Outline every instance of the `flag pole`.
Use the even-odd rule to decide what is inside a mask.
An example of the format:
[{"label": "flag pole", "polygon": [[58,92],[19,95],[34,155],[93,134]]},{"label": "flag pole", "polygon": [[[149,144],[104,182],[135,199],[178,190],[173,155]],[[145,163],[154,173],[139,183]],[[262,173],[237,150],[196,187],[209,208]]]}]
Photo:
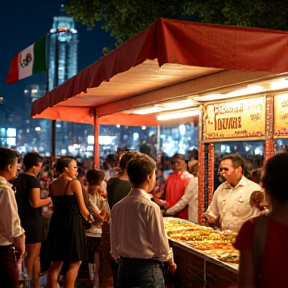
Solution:
[{"label": "flag pole", "polygon": [[[51,156],[53,160],[55,157],[55,153],[56,135],[56,120],[51,120]],[[49,90],[49,71],[47,63],[47,59],[46,60],[46,94]],[[47,53],[47,42],[48,37],[46,37],[46,43],[45,48]],[[56,61],[57,64],[56,64],[58,68],[58,61]],[[51,35],[49,32],[49,40]],[[56,46],[57,44],[57,40],[56,41]],[[46,56],[48,54],[46,53],[45,53]],[[59,69],[55,70],[58,71],[58,70]],[[57,39],[57,37],[55,38]],[[47,56],[45,57],[47,58]]]}]

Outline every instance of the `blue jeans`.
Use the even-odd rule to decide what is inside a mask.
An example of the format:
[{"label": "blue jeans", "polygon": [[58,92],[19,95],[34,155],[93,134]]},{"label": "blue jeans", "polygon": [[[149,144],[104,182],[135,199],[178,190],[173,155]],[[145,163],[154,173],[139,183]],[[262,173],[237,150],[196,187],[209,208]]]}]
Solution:
[{"label": "blue jeans", "polygon": [[144,260],[142,261],[138,259],[135,260],[131,259],[122,259],[119,266],[118,275],[118,281],[117,288],[163,288],[165,287],[163,274],[164,268],[163,264],[155,260]]}]

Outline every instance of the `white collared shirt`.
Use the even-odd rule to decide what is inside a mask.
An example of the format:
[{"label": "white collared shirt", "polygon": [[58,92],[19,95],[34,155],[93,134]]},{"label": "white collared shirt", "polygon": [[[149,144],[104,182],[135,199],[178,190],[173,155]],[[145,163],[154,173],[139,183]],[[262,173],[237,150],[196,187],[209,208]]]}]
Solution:
[{"label": "white collared shirt", "polygon": [[0,246],[4,246],[9,245],[13,243],[14,239],[20,236],[24,233],[24,229],[20,226],[20,219],[18,213],[18,209],[14,191],[11,187],[12,185],[4,178],[0,176],[0,209],[1,213],[0,222]]},{"label": "white collared shirt", "polygon": [[159,206],[156,203],[152,202],[148,194],[144,191],[140,189],[132,189],[126,197],[114,205],[111,213],[110,236],[112,257],[113,256],[116,260],[122,257],[148,259],[156,259],[160,261],[167,262],[173,260],[173,254],[172,250],[169,246],[167,235],[165,231],[163,219]]},{"label": "white collared shirt", "polygon": [[216,218],[220,215],[220,224],[222,230],[230,230],[236,232],[238,232],[244,222],[251,218],[257,216],[258,210],[250,205],[250,198],[251,194],[255,191],[261,191],[262,189],[258,184],[251,181],[243,176],[239,182],[235,187],[232,187],[227,181],[221,184],[214,193],[212,199],[211,203],[208,208],[206,212],[210,215]]}]

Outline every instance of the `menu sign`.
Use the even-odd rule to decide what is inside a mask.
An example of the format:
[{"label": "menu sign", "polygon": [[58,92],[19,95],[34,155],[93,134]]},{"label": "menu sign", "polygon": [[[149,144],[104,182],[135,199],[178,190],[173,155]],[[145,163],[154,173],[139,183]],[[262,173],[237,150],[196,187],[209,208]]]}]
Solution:
[{"label": "menu sign", "polygon": [[274,100],[274,132],[275,136],[279,136],[288,135],[288,94],[278,94],[280,95],[275,95]]},{"label": "menu sign", "polygon": [[230,102],[204,105],[204,140],[213,139],[246,138],[265,137],[265,97],[258,97],[254,98]]}]

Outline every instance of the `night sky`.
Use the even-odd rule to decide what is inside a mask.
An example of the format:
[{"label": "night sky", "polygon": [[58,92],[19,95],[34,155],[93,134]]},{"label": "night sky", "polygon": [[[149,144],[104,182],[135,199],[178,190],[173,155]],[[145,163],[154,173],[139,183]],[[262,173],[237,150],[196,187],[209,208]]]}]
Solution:
[{"label": "night sky", "polygon": [[[61,0],[0,0],[0,79],[0,96],[4,98],[4,103],[10,105],[16,103],[20,106],[23,100],[23,92],[27,84],[31,84],[40,80],[45,83],[45,73],[36,74],[12,84],[6,84],[5,80],[10,68],[10,62],[16,55],[24,49],[32,44],[40,38],[52,28],[53,16],[59,16],[61,3]],[[76,22],[76,29],[78,32],[78,71],[80,71],[94,62],[101,58],[102,48],[107,47],[113,49],[114,39],[106,32],[100,28],[100,24],[97,23],[92,31],[88,31],[86,26]]]}]

